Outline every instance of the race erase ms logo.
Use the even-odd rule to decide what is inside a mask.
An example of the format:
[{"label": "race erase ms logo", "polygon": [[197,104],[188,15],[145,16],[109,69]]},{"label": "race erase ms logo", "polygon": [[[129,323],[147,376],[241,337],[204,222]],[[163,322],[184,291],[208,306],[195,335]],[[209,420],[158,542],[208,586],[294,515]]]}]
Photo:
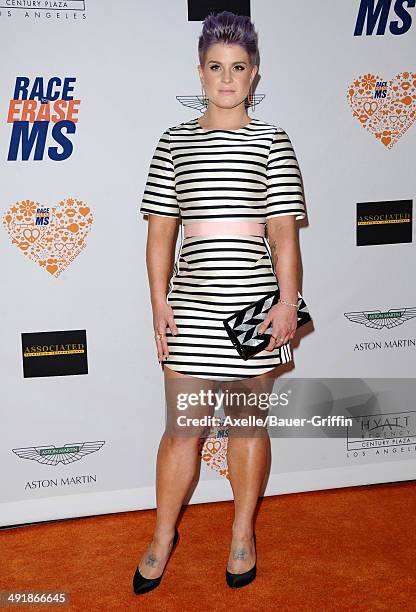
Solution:
[{"label": "race erase ms logo", "polygon": [[31,78],[24,76],[17,76],[12,97],[9,103],[7,122],[12,125],[7,161],[26,161],[30,160],[39,161],[45,158],[55,161],[62,161],[67,159],[71,156],[73,149],[72,136],[76,131],[80,101],[76,98],[75,89],[76,77],[61,78],[56,76],[46,80],[42,77]]},{"label": "race erase ms logo", "polygon": [[405,71],[397,74],[392,79],[385,79],[382,75],[370,73],[358,76],[348,88],[347,98],[354,118],[370,133],[378,139],[387,149],[391,149],[412,125],[416,118],[416,72]]},{"label": "race erase ms logo", "polygon": [[93,224],[93,215],[89,206],[84,202],[76,198],[64,198],[55,205],[45,204],[28,199],[14,202],[3,215],[3,225],[9,236],[11,244],[27,257],[35,262],[47,272],[57,278],[71,263],[87,245],[87,237]]}]

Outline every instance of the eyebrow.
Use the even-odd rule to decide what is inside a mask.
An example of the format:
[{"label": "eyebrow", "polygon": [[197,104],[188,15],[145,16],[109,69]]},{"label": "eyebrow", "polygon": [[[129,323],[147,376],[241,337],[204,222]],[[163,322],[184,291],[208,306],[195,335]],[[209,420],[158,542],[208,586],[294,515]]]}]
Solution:
[{"label": "eyebrow", "polygon": [[[233,62],[233,64],[246,64],[247,66],[247,62],[243,61],[235,61],[237,62]],[[216,63],[221,64],[222,62],[215,60],[209,60],[208,63]]]}]

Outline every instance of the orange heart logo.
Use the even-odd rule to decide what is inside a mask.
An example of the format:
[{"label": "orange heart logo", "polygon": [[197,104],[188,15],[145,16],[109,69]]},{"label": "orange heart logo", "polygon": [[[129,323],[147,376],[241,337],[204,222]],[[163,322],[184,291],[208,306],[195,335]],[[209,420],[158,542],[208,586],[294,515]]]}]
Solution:
[{"label": "orange heart logo", "polygon": [[25,255],[36,262],[53,276],[58,277],[78,255],[86,245],[86,238],[92,226],[93,216],[89,208],[81,201],[74,198],[70,198],[61,201],[57,207],[45,207],[37,202],[26,200],[14,203],[3,216],[3,224],[12,243]]},{"label": "orange heart logo", "polygon": [[416,73],[401,72],[388,82],[378,75],[368,74],[358,77],[348,89],[347,98],[354,116],[362,126],[375,136],[379,141],[390,150],[393,146],[412,125],[416,117]]},{"label": "orange heart logo", "polygon": [[218,472],[219,475],[228,479],[227,449],[228,445],[228,431],[222,424],[211,428],[206,438],[200,445],[200,449],[201,459],[212,469]]}]

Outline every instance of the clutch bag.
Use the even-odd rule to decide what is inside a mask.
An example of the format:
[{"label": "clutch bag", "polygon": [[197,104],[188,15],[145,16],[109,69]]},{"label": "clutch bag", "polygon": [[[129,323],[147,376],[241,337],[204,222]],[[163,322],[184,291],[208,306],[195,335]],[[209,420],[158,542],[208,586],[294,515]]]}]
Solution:
[{"label": "clutch bag", "polygon": [[[271,323],[262,335],[257,332],[258,328],[266,317],[270,308],[278,302],[280,290],[278,289],[267,294],[257,301],[236,312],[222,322],[233,344],[242,358],[247,360],[266,348],[269,343],[272,332],[272,327]],[[307,306],[301,294],[298,292],[297,328],[312,320]]]}]

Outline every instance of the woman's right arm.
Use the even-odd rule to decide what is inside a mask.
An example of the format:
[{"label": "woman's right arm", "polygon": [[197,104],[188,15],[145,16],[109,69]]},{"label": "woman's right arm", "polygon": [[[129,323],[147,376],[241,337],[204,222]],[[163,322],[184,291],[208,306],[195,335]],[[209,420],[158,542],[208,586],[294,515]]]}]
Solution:
[{"label": "woman's right arm", "polygon": [[165,335],[167,325],[174,336],[178,333],[173,314],[173,310],[166,300],[169,289],[169,282],[172,275],[175,258],[175,251],[180,222],[179,218],[161,216],[154,214],[148,214],[148,229],[146,249],[146,261],[153,315],[153,326],[155,334],[159,333],[163,336],[160,341],[156,337],[158,357],[159,361],[168,357],[169,353]]}]

